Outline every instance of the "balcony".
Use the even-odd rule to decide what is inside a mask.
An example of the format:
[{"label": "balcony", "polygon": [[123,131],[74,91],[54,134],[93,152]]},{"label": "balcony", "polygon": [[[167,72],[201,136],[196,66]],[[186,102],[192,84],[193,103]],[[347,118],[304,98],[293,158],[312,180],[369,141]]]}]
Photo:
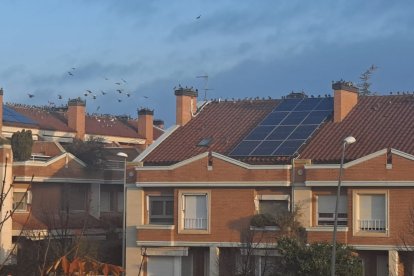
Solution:
[{"label": "balcony", "polygon": [[376,232],[385,231],[386,229],[386,224],[385,220],[379,219],[360,219],[362,220],[358,220],[358,227],[360,231],[369,231]]},{"label": "balcony", "polygon": [[199,230],[203,230],[207,229],[207,219],[205,218],[184,218],[184,229]]}]

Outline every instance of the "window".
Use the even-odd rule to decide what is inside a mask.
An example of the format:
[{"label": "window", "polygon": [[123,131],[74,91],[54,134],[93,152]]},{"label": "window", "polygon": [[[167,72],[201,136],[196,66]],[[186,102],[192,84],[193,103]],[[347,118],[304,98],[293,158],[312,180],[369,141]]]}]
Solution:
[{"label": "window", "polygon": [[359,194],[359,214],[357,224],[360,231],[386,231],[386,196],[383,194]]},{"label": "window", "polygon": [[289,202],[286,200],[259,200],[259,213],[261,214],[265,214],[274,215],[278,213],[284,212],[288,212],[289,210]]},{"label": "window", "polygon": [[[334,217],[336,201],[336,195],[318,195],[317,200],[317,225],[322,226],[333,226],[335,217]],[[342,194],[339,198],[338,207],[338,226],[347,226],[347,196]]]},{"label": "window", "polygon": [[184,204],[183,208],[184,214],[184,229],[207,229],[207,195],[184,195]]},{"label": "window", "polygon": [[123,210],[123,190],[118,187],[109,187],[103,186],[105,187],[101,187],[100,196],[100,211],[103,212],[122,212]]},{"label": "window", "polygon": [[85,184],[66,184],[63,189],[62,194],[62,211],[86,211],[88,203],[89,195],[89,185]]},{"label": "window", "polygon": [[148,207],[149,219],[149,224],[160,224],[171,225],[174,223],[173,214],[173,207],[174,205],[173,196],[148,196],[148,201],[149,209]]},{"label": "window", "polygon": [[18,191],[20,192],[14,192],[13,195],[13,210],[15,210],[17,212],[23,212],[28,211],[28,204],[32,203],[31,202],[31,192],[29,191],[28,190],[26,194],[26,191],[22,192]]},{"label": "window", "polygon": [[210,192],[198,191],[193,191],[189,192],[179,192],[179,205],[181,209],[179,213],[179,232],[186,233],[196,233],[205,234],[209,233],[210,226],[209,225],[209,216],[210,196]]},{"label": "window", "polygon": [[389,235],[388,228],[389,230],[388,207],[389,201],[388,190],[383,190],[366,189],[362,190],[354,190],[353,193],[353,234],[357,236],[365,236],[388,237]]}]

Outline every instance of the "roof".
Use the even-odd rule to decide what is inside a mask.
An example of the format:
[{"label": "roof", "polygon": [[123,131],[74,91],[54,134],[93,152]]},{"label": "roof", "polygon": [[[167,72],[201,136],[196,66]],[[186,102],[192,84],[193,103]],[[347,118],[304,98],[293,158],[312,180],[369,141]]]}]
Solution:
[{"label": "roof", "polygon": [[345,160],[354,160],[385,148],[393,148],[410,154],[414,154],[414,143],[413,143],[414,131],[414,95],[390,95],[388,96],[360,96],[357,104],[342,122],[337,123],[331,122],[325,123],[300,154],[300,159],[311,159],[316,163],[336,163],[340,160],[342,152],[342,142],[345,137],[353,135],[356,139],[356,143],[349,145],[346,149]]},{"label": "roof", "polygon": [[[213,151],[221,154],[228,155],[233,148],[280,102],[277,100],[245,100],[241,101],[220,101],[211,102],[204,107],[197,115],[184,126],[179,128],[157,147],[143,160],[145,165],[167,165],[179,162],[197,155],[204,152]],[[206,146],[198,146],[200,141],[207,138],[211,138],[210,143]],[[254,160],[247,157],[244,161],[248,162]],[[265,158],[260,158],[261,162],[266,162]],[[273,163],[275,158],[273,157]]]},{"label": "roof", "polygon": [[[85,114],[85,125],[86,133],[92,135],[112,136],[121,137],[139,138],[144,139],[144,137],[138,134],[137,119],[133,119],[123,116],[116,116],[101,114]],[[22,115],[34,123],[33,126],[40,129],[67,132],[74,132],[76,131],[68,126],[67,117],[67,109],[64,107],[57,108],[49,107],[43,107],[15,104],[8,105],[6,110],[9,110]],[[163,134],[163,130],[154,126],[154,140]],[[16,123],[8,122],[4,122],[9,125],[16,125]]]}]

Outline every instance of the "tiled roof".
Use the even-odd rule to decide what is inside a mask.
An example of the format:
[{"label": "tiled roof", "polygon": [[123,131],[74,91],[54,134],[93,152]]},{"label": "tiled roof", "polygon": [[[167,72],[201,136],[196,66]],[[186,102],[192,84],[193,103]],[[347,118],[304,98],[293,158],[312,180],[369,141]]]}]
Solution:
[{"label": "tiled roof", "polygon": [[357,141],[346,148],[346,155],[345,159],[350,160],[356,159],[385,148],[393,148],[410,154],[414,154],[414,145],[413,141],[414,133],[414,95],[391,95],[389,96],[371,96],[359,97],[358,103],[342,122],[338,123],[330,122],[324,124],[320,130],[311,140],[301,153],[300,158],[307,159],[311,159],[316,163],[322,163],[339,162],[342,152],[342,142],[345,137],[350,136],[354,136]]},{"label": "tiled roof", "polygon": [[[86,115],[85,122],[86,133],[93,135],[115,136],[119,137],[142,138],[142,136],[138,134],[137,125],[138,125],[137,120],[127,120],[129,119],[115,116],[103,115],[97,114],[99,115]],[[8,106],[11,108],[36,122],[38,125],[32,127],[37,127],[44,130],[50,130],[66,132],[76,132],[68,126],[67,119],[67,114],[64,108],[46,108],[14,104]],[[156,127],[154,127],[154,140],[162,135],[163,131]],[[6,122],[7,126],[12,124]]]},{"label": "tiled roof", "polygon": [[43,108],[33,106],[17,105],[10,105],[11,108],[38,123],[38,127],[41,129],[48,130],[60,131],[69,132],[73,132],[75,131],[67,126],[67,121],[62,112],[58,112]]},{"label": "tiled roof", "polygon": [[[144,159],[144,164],[149,165],[156,164],[163,165],[176,163],[192,157],[207,151],[212,151],[226,155],[277,105],[279,101],[275,100],[255,100],[251,101],[246,100],[242,101],[232,101],[212,102],[208,104],[189,122],[175,131],[162,143]],[[200,141],[205,138],[212,138],[210,146],[197,146]]]}]

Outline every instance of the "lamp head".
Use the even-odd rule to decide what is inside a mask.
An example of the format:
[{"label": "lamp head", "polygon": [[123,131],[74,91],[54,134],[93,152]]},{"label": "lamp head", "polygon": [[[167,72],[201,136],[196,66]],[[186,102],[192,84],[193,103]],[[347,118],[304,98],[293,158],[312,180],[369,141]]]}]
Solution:
[{"label": "lamp head", "polygon": [[347,137],[342,141],[346,144],[351,144],[356,142],[356,140],[353,136],[349,136]]},{"label": "lamp head", "polygon": [[125,158],[126,158],[129,156],[125,153],[123,152],[119,152],[118,151],[117,156]]}]

